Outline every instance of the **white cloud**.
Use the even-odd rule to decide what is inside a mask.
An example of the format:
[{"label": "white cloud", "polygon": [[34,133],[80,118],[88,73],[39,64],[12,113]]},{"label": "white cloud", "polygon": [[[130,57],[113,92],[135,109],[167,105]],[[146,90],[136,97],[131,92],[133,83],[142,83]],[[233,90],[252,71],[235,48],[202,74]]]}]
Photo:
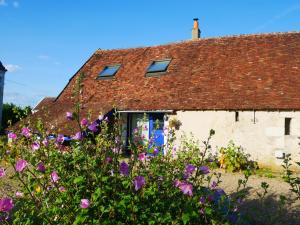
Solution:
[{"label": "white cloud", "polygon": [[0,6],[6,6],[7,4],[5,0],[0,0]]},{"label": "white cloud", "polygon": [[19,6],[19,2],[18,1],[14,1],[13,3],[13,7],[18,8]]},{"label": "white cloud", "polygon": [[9,71],[7,72],[13,72],[11,73],[16,72],[22,69],[19,65],[8,64],[3,66]]}]

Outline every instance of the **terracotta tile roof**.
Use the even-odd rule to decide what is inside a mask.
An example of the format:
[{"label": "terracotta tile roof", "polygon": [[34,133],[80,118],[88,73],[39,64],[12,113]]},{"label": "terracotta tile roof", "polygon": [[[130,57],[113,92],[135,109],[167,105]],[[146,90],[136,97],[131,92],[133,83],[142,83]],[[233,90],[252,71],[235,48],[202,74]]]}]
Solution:
[{"label": "terracotta tile roof", "polygon": [[[60,116],[64,117],[66,111],[71,111],[74,100],[72,96],[76,78],[81,73],[85,74],[81,99],[85,106],[96,112],[106,112],[114,106],[120,110],[157,110],[161,109],[184,110],[300,110],[300,32],[291,32],[289,33],[278,33],[201,39],[194,41],[188,41],[157,46],[125,49],[105,50],[97,50],[70,80],[67,85],[49,109],[53,116],[51,121],[66,122]],[[172,59],[165,75],[155,77],[145,77],[146,71],[152,60],[167,59]],[[103,80],[95,79],[106,65],[121,64],[120,68],[113,79]]]},{"label": "terracotta tile roof", "polygon": [[44,109],[42,108],[46,108],[50,107],[55,100],[57,98],[53,97],[46,97],[42,99],[32,110],[34,113],[38,111]]}]

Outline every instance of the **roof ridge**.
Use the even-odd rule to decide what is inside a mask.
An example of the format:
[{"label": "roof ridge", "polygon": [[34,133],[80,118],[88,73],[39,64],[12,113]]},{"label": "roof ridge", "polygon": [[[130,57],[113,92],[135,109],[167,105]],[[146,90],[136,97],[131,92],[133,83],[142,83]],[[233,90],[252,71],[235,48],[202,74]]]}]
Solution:
[{"label": "roof ridge", "polygon": [[97,49],[95,53],[100,52],[104,52],[128,50],[132,50],[145,49],[155,47],[165,46],[183,44],[188,43],[192,43],[204,41],[209,40],[222,40],[234,38],[238,38],[257,37],[276,36],[292,34],[300,34],[300,31],[288,31],[286,32],[271,32],[263,33],[247,34],[243,34],[229,35],[213,37],[207,37],[201,38],[197,40],[190,40],[192,39],[186,40],[181,40],[173,42],[169,42],[164,44],[153,45],[143,46],[132,47],[124,48],[102,49],[101,48]]}]

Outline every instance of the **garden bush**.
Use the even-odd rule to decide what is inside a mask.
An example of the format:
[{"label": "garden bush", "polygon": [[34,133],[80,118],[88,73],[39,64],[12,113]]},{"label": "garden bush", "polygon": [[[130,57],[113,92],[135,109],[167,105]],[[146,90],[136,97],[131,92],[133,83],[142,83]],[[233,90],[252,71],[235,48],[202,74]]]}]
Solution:
[{"label": "garden bush", "polygon": [[[299,199],[300,201],[300,177],[295,175],[291,167],[293,165],[292,162],[291,154],[286,154],[282,165],[284,169],[285,174],[284,174],[283,178],[290,186],[290,190],[297,195],[297,199]],[[295,162],[295,163],[299,168],[300,166],[300,162]]]},{"label": "garden bush", "polygon": [[[23,126],[20,131],[8,133],[8,144],[0,149],[0,156],[6,166],[0,168],[0,179],[6,176],[7,168],[13,168],[14,174],[8,178],[12,180],[17,179],[19,183],[18,189],[11,195],[7,194],[0,199],[0,223],[7,224],[133,224],[245,224],[238,210],[239,203],[231,198],[218,186],[220,182],[220,175],[211,171],[208,156],[210,149],[209,141],[215,132],[210,132],[208,139],[202,148],[195,146],[195,142],[182,144],[180,151],[175,144],[175,127],[164,128],[164,132],[168,141],[164,148],[165,154],[161,154],[160,149],[154,145],[151,137],[149,141],[144,141],[139,128],[135,129],[134,135],[129,147],[129,157],[124,153],[121,138],[121,121],[116,113],[112,118],[101,118],[101,123],[90,121],[86,118],[79,118],[81,105],[77,102],[73,112],[66,112],[66,120],[76,120],[79,125],[78,130],[71,138],[70,144],[66,145],[62,134],[55,134],[55,139],[51,139],[48,132],[44,130],[43,125],[39,120],[34,126]],[[74,96],[79,96],[81,75],[77,81]]]},{"label": "garden bush", "polygon": [[219,158],[220,167],[231,172],[233,172],[245,170],[254,170],[258,168],[258,163],[250,159],[250,154],[246,154],[241,146],[239,146],[235,145],[233,141],[230,141],[227,147],[221,147],[219,150],[220,155]]},{"label": "garden bush", "polygon": [[[204,148],[191,148],[192,154],[178,154],[174,157],[177,151],[173,141],[175,132],[169,128],[168,135],[169,140],[165,155],[159,154],[155,146],[139,142],[140,134],[136,133],[130,146],[131,157],[126,158],[122,153],[118,118],[114,118],[114,127],[109,127],[108,119],[103,120],[102,124],[88,123],[84,117],[80,122],[79,132],[73,136],[69,146],[64,145],[63,135],[58,134],[54,140],[48,139],[48,134],[42,130],[41,124],[35,128],[23,127],[19,133],[8,133],[9,144],[1,150],[1,158],[13,168],[15,172],[11,179],[17,179],[20,185],[14,195],[0,199],[0,211],[1,223],[26,224],[238,224],[242,222],[235,202],[226,195],[223,190],[217,187],[220,181],[220,175],[211,172],[207,160],[206,156],[210,146],[209,141],[214,132],[212,130]],[[7,166],[0,169],[0,178],[6,175]],[[77,119],[76,114],[68,113],[66,119]],[[149,156],[148,151],[154,153]],[[39,134],[32,130],[37,129]]]}]

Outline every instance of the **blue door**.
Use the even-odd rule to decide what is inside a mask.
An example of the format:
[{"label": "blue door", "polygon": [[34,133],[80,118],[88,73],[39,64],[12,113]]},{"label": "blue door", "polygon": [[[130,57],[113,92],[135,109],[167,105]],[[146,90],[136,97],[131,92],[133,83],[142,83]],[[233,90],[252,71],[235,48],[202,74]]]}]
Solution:
[{"label": "blue door", "polygon": [[151,113],[153,114],[149,114],[149,137],[153,137],[154,141],[153,145],[158,147],[162,147],[164,143],[164,137],[163,133],[164,123],[164,114],[162,113]]}]

